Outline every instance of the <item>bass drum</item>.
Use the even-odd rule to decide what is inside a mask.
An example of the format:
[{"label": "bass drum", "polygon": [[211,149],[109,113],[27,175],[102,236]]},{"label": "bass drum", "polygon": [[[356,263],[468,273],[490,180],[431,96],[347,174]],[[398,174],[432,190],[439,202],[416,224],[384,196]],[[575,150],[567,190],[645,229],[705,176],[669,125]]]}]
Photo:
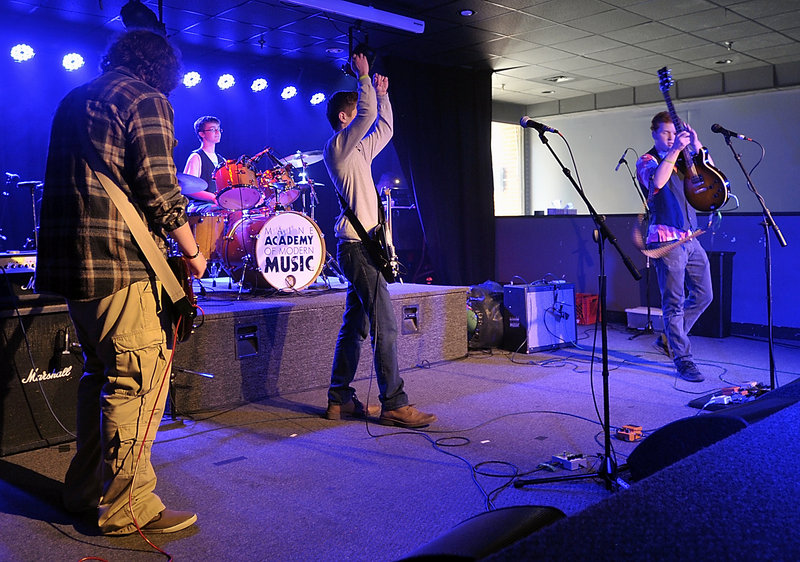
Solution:
[{"label": "bass drum", "polygon": [[280,291],[290,292],[304,289],[316,280],[325,264],[326,250],[321,231],[314,221],[301,213],[288,211],[269,216],[244,214],[231,228],[222,241],[220,254],[233,279],[251,287],[273,287]]}]

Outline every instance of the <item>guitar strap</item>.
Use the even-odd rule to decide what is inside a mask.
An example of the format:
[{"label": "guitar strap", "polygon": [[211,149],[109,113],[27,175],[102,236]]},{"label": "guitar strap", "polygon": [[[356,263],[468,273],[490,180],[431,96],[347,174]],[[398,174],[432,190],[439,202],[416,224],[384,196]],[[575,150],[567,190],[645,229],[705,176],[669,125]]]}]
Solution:
[{"label": "guitar strap", "polygon": [[91,169],[120,213],[155,274],[162,284],[173,305],[177,305],[182,298],[189,304],[184,290],[173,273],[164,255],[156,243],[145,224],[128,198],[117,183],[98,169],[106,167],[93,145],[89,142],[87,138],[82,136],[86,156]]},{"label": "guitar strap", "polygon": [[[369,234],[368,234],[360,221],[357,217],[354,212],[344,199],[338,189],[335,189],[337,195],[344,213],[352,225],[362,242],[367,243],[371,241]],[[385,222],[385,218],[382,205],[380,201],[380,197],[378,197],[378,208],[379,226]]]}]

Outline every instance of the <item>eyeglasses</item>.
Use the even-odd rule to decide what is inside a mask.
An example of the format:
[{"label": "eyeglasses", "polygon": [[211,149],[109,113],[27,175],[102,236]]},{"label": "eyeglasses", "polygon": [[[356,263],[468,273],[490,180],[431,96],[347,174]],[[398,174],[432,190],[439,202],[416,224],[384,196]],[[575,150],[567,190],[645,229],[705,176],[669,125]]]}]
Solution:
[{"label": "eyeglasses", "polygon": [[203,132],[222,132],[222,128],[220,127],[211,127],[213,128],[208,128],[203,130]]}]

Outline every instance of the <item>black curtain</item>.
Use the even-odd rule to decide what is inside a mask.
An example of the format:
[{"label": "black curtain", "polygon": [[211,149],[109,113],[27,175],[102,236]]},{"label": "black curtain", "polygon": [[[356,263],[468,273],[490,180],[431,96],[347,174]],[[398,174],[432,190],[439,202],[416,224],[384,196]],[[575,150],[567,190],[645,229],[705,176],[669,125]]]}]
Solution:
[{"label": "black curtain", "polygon": [[389,93],[394,113],[394,146],[406,177],[415,189],[427,244],[427,255],[434,269],[433,280],[436,284],[459,285],[476,285],[494,276],[494,250],[495,238],[491,149],[491,71],[445,67],[388,57],[384,62],[389,82]]}]

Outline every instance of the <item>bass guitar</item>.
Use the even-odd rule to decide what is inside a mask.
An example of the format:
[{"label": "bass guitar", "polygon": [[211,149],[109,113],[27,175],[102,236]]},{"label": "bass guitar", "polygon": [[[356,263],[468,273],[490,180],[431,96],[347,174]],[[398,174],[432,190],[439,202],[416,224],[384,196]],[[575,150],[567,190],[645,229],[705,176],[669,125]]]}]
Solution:
[{"label": "bass guitar", "polygon": [[[724,174],[710,163],[708,152],[704,147],[696,152],[693,145],[689,144],[682,150],[682,158],[678,162],[678,168],[684,176],[684,190],[687,201],[695,209],[702,212],[708,212],[718,210],[728,201],[729,183]],[[676,113],[670,96],[669,91],[674,82],[671,76],[671,72],[666,66],[658,70],[659,86],[665,100],[670,117],[676,129],[676,134],[686,130],[683,123]]]}]

